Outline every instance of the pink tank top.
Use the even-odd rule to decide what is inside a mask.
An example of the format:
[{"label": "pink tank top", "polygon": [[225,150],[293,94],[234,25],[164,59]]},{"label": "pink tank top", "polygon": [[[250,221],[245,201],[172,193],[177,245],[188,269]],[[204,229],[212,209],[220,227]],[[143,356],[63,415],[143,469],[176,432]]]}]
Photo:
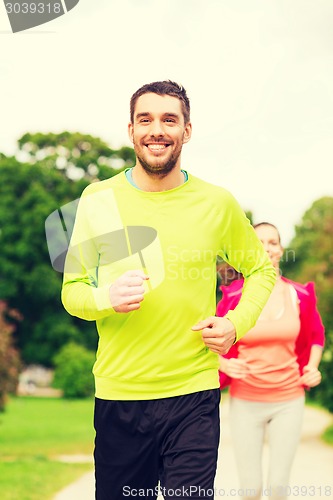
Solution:
[{"label": "pink tank top", "polygon": [[249,374],[243,379],[232,379],[230,390],[231,396],[247,400],[263,402],[272,402],[283,401],[300,397],[304,394],[304,389],[300,382],[300,374],[295,352],[295,344],[300,328],[300,322],[297,301],[297,295],[293,287],[288,284],[284,289],[284,307],[274,320],[266,320],[259,318],[256,324],[238,343],[239,359],[245,360],[250,369]]}]

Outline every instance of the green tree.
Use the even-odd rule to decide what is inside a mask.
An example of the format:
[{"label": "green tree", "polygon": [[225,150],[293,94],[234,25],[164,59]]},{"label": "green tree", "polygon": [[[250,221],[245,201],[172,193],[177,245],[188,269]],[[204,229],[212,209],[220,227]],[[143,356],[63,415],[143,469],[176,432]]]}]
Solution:
[{"label": "green tree", "polygon": [[333,412],[333,388],[332,384],[333,374],[333,250],[333,197],[324,197],[315,201],[309,209],[305,212],[300,225],[296,226],[294,238],[289,247],[285,252],[286,258],[282,264],[283,272],[289,277],[302,282],[315,281],[318,300],[318,308],[321,314],[326,330],[326,343],[321,366],[323,377],[322,383],[310,391],[310,396],[316,399]]},{"label": "green tree", "polygon": [[87,134],[65,132],[57,134],[49,133],[24,134],[18,141],[18,149],[17,157],[7,157],[0,152],[0,299],[7,300],[9,307],[19,310],[23,317],[22,322],[18,323],[15,335],[24,363],[39,363],[52,366],[54,354],[67,342],[74,341],[91,349],[96,349],[97,336],[94,324],[71,317],[64,309],[60,300],[62,275],[52,269],[48,252],[44,225],[47,217],[62,206],[79,198],[84,188],[91,182],[105,179],[134,164],[135,158],[133,148],[123,147],[118,150],[112,149],[100,139]]},{"label": "green tree", "polygon": [[18,141],[20,151],[23,156],[25,161],[31,163],[38,163],[49,169],[57,169],[69,178],[73,180],[84,178],[90,181],[98,179],[101,180],[111,177],[125,168],[133,166],[135,162],[135,156],[133,148],[125,146],[117,150],[112,149],[103,141],[99,138],[87,134],[77,133],[71,133],[67,131],[58,134],[50,133],[46,134],[40,133],[31,134],[26,132]]},{"label": "green tree", "polygon": [[90,335],[80,335],[80,330],[88,331],[86,325],[80,324],[65,312],[60,302],[61,274],[54,271],[51,266],[46,242],[44,226],[45,220],[49,214],[63,204],[77,198],[88,183],[85,179],[74,183],[55,170],[50,170],[38,164],[31,165],[18,162],[15,158],[4,158],[0,159],[0,241],[1,245],[0,260],[0,298],[8,302],[9,307],[20,311],[23,317],[16,330],[17,344],[21,351],[25,362],[35,362],[49,365],[55,352],[70,338],[80,338],[89,345],[95,344],[95,334],[90,326]]},{"label": "green tree", "polygon": [[6,402],[7,395],[10,393],[15,393],[18,382],[19,371],[21,364],[20,357],[18,352],[14,345],[13,334],[15,327],[10,321],[10,319],[14,319],[19,322],[22,319],[20,315],[17,311],[8,309],[7,305],[4,301],[0,300],[0,412],[4,411]]}]

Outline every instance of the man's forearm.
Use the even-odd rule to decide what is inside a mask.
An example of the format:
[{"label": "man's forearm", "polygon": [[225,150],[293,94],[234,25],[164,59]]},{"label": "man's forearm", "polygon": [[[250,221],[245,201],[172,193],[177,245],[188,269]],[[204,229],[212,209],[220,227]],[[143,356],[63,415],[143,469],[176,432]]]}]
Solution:
[{"label": "man's forearm", "polygon": [[276,274],[274,268],[270,265],[261,270],[245,279],[241,300],[235,309],[230,311],[225,316],[232,321],[236,329],[236,339],[238,340],[245,335],[246,332],[254,326],[259,317],[261,312],[269,297],[276,281]]}]

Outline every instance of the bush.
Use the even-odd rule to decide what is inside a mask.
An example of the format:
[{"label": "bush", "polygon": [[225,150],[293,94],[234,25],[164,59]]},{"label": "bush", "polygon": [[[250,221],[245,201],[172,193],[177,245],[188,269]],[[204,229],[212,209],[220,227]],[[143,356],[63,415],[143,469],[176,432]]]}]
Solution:
[{"label": "bush", "polygon": [[95,356],[93,352],[78,344],[72,342],[65,345],[54,358],[55,369],[53,386],[62,389],[65,398],[83,398],[92,396],[94,392],[94,381],[92,373],[92,367],[95,360]]}]

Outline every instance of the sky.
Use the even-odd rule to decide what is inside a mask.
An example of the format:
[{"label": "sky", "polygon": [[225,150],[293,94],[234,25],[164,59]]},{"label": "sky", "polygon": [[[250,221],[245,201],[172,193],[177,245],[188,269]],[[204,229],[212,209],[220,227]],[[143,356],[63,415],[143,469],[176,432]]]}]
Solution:
[{"label": "sky", "polygon": [[294,229],[313,202],[323,196],[333,196],[333,2],[329,0],[80,0],[77,6],[63,16],[39,27],[13,34],[2,1],[0,8],[0,151],[8,155],[16,155],[18,139],[26,132],[46,132],[77,131],[101,137],[113,148],[131,144],[127,135],[130,96],[143,84],[158,80],[171,79],[185,86],[191,102],[192,139],[182,150],[182,167],[202,179],[224,187],[232,192],[244,209],[252,211],[254,223],[265,220],[272,222],[280,229],[283,244],[288,245],[294,235]]}]

